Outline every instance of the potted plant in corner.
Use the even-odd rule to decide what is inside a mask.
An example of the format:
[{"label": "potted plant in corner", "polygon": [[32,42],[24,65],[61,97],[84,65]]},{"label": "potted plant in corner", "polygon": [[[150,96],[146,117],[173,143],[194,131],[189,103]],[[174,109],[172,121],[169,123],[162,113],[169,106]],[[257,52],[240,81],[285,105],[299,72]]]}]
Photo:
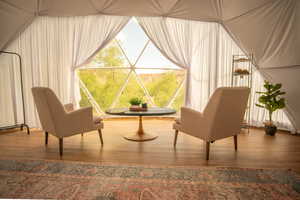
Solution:
[{"label": "potted plant in corner", "polygon": [[265,80],[264,84],[265,92],[256,92],[261,95],[260,96],[258,100],[259,102],[260,103],[255,105],[262,108],[264,108],[268,111],[269,117],[269,121],[264,122],[265,126],[265,131],[267,135],[269,135],[274,136],[277,130],[277,126],[273,123],[272,119],[272,115],[276,110],[281,109],[285,107],[285,99],[281,96],[285,94],[285,92],[281,91],[282,84],[272,84]]}]

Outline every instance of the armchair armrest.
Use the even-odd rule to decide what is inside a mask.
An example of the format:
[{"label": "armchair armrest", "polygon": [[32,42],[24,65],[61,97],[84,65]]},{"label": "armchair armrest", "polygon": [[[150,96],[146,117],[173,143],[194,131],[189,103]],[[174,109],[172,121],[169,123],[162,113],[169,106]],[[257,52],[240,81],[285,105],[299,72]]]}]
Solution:
[{"label": "armchair armrest", "polygon": [[65,127],[65,131],[68,135],[70,134],[77,133],[85,131],[89,131],[93,129],[94,127],[93,118],[93,114],[92,107],[83,107],[85,108],[80,108],[80,109],[69,112],[66,114],[66,118],[64,126]]},{"label": "armchair armrest", "polygon": [[181,119],[180,117],[181,124],[183,131],[189,134],[202,139],[206,140],[208,136],[207,135],[207,129],[208,127],[205,119],[203,114],[202,113],[192,109],[186,107],[182,107],[181,110]]},{"label": "armchair armrest", "polygon": [[67,104],[66,105],[65,103],[64,108],[66,112],[70,112],[74,110],[74,105],[71,103]]}]

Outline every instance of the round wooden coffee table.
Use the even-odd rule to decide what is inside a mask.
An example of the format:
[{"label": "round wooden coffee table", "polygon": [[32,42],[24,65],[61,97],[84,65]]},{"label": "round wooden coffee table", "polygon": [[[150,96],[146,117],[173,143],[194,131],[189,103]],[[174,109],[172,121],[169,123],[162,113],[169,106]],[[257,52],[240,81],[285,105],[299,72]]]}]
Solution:
[{"label": "round wooden coffee table", "polygon": [[112,108],[114,109],[110,109],[106,110],[106,113],[111,115],[130,116],[138,116],[139,118],[139,125],[138,129],[136,133],[124,136],[123,137],[128,140],[140,142],[152,140],[157,138],[159,136],[152,134],[146,133],[143,129],[142,117],[145,116],[155,116],[168,115],[175,114],[176,110],[168,108],[150,108],[149,107],[147,111],[131,111],[127,108]]}]

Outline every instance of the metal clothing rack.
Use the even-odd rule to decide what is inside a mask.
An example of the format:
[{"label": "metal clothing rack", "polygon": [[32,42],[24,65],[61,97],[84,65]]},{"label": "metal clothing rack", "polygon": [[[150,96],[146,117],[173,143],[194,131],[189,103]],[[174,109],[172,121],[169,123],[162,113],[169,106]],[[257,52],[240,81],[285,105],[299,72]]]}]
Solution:
[{"label": "metal clothing rack", "polygon": [[19,67],[20,75],[21,93],[22,104],[23,114],[23,123],[18,124],[16,121],[16,124],[7,126],[0,127],[0,130],[4,130],[16,128],[20,128],[22,132],[23,130],[23,128],[26,127],[28,136],[30,133],[30,129],[26,122],[26,114],[24,98],[23,78],[22,71],[22,60],[20,54],[16,53],[17,52],[4,51],[0,51],[0,55],[3,54],[8,54],[17,56],[19,60]]}]

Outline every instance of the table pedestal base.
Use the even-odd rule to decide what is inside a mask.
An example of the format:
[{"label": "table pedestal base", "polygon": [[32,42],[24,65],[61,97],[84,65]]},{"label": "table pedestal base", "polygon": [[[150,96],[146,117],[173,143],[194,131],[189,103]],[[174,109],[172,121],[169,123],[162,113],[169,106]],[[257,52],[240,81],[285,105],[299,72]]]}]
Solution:
[{"label": "table pedestal base", "polygon": [[125,139],[132,141],[140,142],[153,140],[157,138],[158,137],[157,135],[153,135],[145,133],[144,133],[141,135],[137,133],[135,134],[134,134],[123,136]]},{"label": "table pedestal base", "polygon": [[140,142],[153,140],[157,138],[159,136],[150,134],[144,132],[143,127],[142,120],[142,116],[139,116],[139,126],[138,131],[134,134],[123,136],[125,139],[132,141],[135,141]]}]

